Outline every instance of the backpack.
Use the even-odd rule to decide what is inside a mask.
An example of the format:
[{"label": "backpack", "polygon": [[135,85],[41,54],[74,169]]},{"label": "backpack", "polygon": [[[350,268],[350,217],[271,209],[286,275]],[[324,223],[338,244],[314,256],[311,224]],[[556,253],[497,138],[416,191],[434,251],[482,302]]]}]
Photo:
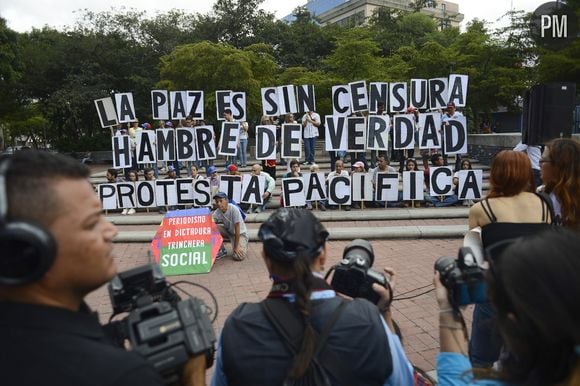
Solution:
[{"label": "backpack", "polygon": [[[334,325],[347,304],[346,300],[342,299],[340,304],[330,316],[321,334],[315,333],[316,343],[313,357],[305,374],[299,380],[288,377],[284,380],[283,386],[332,386],[329,375],[332,374],[334,379],[340,380],[342,385],[354,385],[353,376],[347,366],[343,366],[335,353],[325,346],[326,341]],[[300,349],[305,326],[302,321],[292,309],[293,305],[285,300],[281,299],[267,299],[261,303],[264,313],[275,329],[283,339],[286,345],[295,356]]]}]

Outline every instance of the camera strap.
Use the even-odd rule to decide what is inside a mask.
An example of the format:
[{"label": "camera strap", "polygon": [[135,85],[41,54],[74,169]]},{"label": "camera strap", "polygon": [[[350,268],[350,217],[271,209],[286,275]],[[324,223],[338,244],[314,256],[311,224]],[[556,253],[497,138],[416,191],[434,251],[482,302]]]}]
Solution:
[{"label": "camera strap", "polygon": [[[293,304],[283,299],[278,299],[268,298],[261,302],[262,309],[268,319],[285,342],[287,346],[294,355],[298,353],[302,344],[305,326],[301,318]],[[341,384],[348,385],[353,385],[355,384],[353,375],[348,366],[344,366],[335,352],[325,345],[326,342],[334,325],[344,310],[348,300],[341,299],[341,301],[328,320],[323,329],[321,334],[315,330],[315,348],[314,355],[312,360],[324,369],[328,374],[332,374],[335,379],[340,380]]]}]

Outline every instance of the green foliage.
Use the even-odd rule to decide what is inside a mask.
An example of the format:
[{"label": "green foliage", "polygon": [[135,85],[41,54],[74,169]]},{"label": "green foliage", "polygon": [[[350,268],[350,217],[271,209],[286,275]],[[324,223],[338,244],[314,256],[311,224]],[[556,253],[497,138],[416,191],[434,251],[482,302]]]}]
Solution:
[{"label": "green foliage", "polygon": [[177,47],[172,53],[161,58],[160,73],[162,80],[157,86],[173,90],[185,90],[190,89],[203,90],[205,94],[206,117],[210,118],[215,116],[215,90],[222,90],[245,91],[249,113],[253,117],[259,116],[261,111],[261,100],[260,87],[273,86],[274,78],[277,67],[269,53],[270,48],[264,44],[248,46],[245,50],[240,50],[228,45],[212,43],[206,41]]},{"label": "green foliage", "polygon": [[335,49],[324,61],[329,68],[330,74],[345,82],[356,80],[381,80],[383,73],[382,61],[378,54],[380,50],[377,44],[371,37],[370,31],[362,28],[356,28],[344,31],[337,39]]},{"label": "green foliage", "polygon": [[7,27],[5,19],[0,17],[0,124],[5,120],[6,115],[18,108],[21,104],[20,99],[15,86],[22,75],[23,65],[19,57],[18,35]]}]

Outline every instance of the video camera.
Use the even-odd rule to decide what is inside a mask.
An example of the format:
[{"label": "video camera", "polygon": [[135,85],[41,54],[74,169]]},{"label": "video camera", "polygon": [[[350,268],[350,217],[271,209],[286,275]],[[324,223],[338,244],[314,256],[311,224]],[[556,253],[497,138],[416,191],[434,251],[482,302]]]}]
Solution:
[{"label": "video camera", "polygon": [[125,340],[129,341],[131,349],[145,357],[162,376],[166,384],[176,383],[181,375],[182,366],[194,355],[205,354],[208,368],[212,366],[215,349],[215,335],[208,314],[208,308],[201,299],[193,298],[182,300],[166,281],[158,265],[150,264],[119,273],[108,285],[109,294],[115,315],[128,311],[128,316],[119,321],[110,322],[105,328],[109,334],[121,347],[125,348]]},{"label": "video camera", "polygon": [[372,288],[372,283],[377,283],[388,288],[388,282],[385,276],[380,272],[371,269],[374,262],[374,254],[372,245],[368,241],[361,239],[355,239],[344,249],[342,261],[333,267],[334,273],[332,278],[331,285],[335,291],[344,294],[353,298],[360,297],[367,299],[375,304],[379,301],[380,297]]},{"label": "video camera", "polygon": [[440,274],[440,281],[447,289],[449,293],[449,301],[454,308],[465,305],[477,303],[483,303],[487,302],[486,285],[484,278],[484,271],[478,264],[470,247],[463,247],[459,249],[457,260],[450,257],[440,257],[435,263],[434,267]]}]

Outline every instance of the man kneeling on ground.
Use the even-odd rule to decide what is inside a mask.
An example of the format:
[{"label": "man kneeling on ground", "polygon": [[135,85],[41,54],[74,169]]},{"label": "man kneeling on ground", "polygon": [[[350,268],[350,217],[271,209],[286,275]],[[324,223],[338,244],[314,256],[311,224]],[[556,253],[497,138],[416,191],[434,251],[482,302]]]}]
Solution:
[{"label": "man kneeling on ground", "polygon": [[[229,202],[227,194],[223,192],[218,192],[213,196],[217,208],[212,215],[214,221],[218,226],[220,233],[224,239],[232,241],[232,258],[237,261],[241,261],[247,256],[248,242],[247,229],[239,208]],[[228,252],[223,244],[218,254],[217,259],[227,256]]]}]

